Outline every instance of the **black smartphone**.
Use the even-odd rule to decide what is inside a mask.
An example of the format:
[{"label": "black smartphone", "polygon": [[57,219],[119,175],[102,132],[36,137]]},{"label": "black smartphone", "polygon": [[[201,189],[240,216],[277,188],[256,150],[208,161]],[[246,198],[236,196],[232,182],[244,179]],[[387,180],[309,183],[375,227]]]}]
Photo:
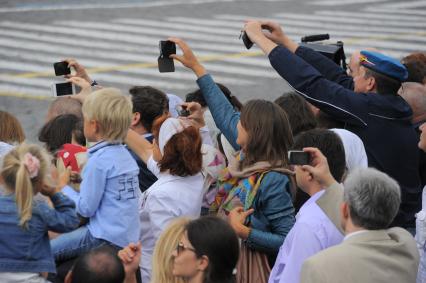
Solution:
[{"label": "black smartphone", "polygon": [[250,40],[245,31],[241,34],[243,35],[240,34],[240,38],[242,38],[244,44],[247,49],[249,49],[253,46],[253,42]]},{"label": "black smartphone", "polygon": [[69,67],[67,62],[63,61],[64,62],[57,62],[53,64],[54,68],[56,77],[57,76],[67,75],[71,73],[71,71]]},{"label": "black smartphone", "polygon": [[310,156],[309,152],[299,151],[288,151],[289,164],[292,165],[308,165],[310,162]]},{"label": "black smartphone", "polygon": [[175,54],[176,54],[176,45],[174,42],[170,41],[160,41],[160,56],[167,58],[169,58],[170,55]]},{"label": "black smartphone", "polygon": [[176,106],[176,108],[177,111],[179,116],[183,117],[187,117],[191,114],[189,110],[186,109],[188,108],[184,105],[180,105]]},{"label": "black smartphone", "polygon": [[52,92],[53,96],[58,96],[71,95],[76,93],[75,88],[75,87],[71,82],[67,82],[65,83],[56,83],[52,84],[51,89],[52,87]]},{"label": "black smartphone", "polygon": [[170,41],[160,41],[159,43],[160,55],[158,59],[158,63],[159,71],[162,72],[174,72],[175,70],[174,63],[173,59],[172,59],[168,57],[172,54],[176,54],[176,45],[174,42]]}]

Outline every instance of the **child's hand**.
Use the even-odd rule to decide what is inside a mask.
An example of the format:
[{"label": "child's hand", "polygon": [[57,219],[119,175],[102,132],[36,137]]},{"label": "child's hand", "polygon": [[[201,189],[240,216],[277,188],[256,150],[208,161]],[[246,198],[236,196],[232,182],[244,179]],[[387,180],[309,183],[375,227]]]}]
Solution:
[{"label": "child's hand", "polygon": [[57,185],[57,189],[58,187],[60,191],[63,187],[64,187],[69,184],[70,180],[71,172],[71,166],[67,167],[65,171],[60,175],[59,174]]},{"label": "child's hand", "polygon": [[71,167],[67,167],[65,171],[60,175],[58,176],[56,168],[55,169],[53,165],[52,168],[53,167],[51,173],[52,177],[57,179],[56,186],[54,186],[50,184],[44,183],[42,187],[40,192],[44,195],[51,197],[52,196],[56,193],[61,191],[62,188],[66,186],[69,182],[70,181]]}]

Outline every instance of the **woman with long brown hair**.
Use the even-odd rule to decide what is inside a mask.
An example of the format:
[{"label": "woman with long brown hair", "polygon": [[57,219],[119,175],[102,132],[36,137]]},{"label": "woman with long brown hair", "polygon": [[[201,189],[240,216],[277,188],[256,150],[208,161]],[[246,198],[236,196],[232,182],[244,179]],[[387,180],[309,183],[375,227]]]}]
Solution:
[{"label": "woman with long brown hair", "polygon": [[[238,266],[237,282],[266,282],[269,274],[269,268],[273,263],[280,247],[295,221],[291,193],[291,182],[289,176],[293,174],[288,168],[287,151],[293,141],[290,126],[285,112],[277,105],[272,102],[258,99],[247,102],[243,107],[241,113],[236,112],[185,42],[176,38],[169,38],[183,50],[183,56],[170,55],[193,71],[198,78],[197,82],[209,107],[216,124],[235,149],[240,151],[235,160],[231,161],[220,180],[221,186],[216,203],[220,213],[227,215],[228,221],[242,241],[241,256]],[[245,266],[242,261],[254,256],[263,260],[261,266]],[[269,263],[264,260],[266,255]],[[189,109],[195,111],[198,109]]]}]

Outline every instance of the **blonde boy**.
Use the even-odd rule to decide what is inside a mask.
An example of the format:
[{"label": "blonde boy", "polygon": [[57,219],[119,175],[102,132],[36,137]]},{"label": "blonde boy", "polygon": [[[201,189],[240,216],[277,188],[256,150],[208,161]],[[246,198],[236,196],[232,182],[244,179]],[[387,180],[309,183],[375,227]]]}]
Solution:
[{"label": "blonde boy", "polygon": [[73,198],[76,204],[76,210],[82,217],[89,218],[89,223],[72,232],[62,235],[51,241],[52,251],[57,261],[64,261],[99,246],[107,244],[123,248],[131,242],[137,242],[139,238],[138,200],[140,196],[138,180],[138,166],[127,150],[122,144],[130,125],[132,113],[132,102],[118,90],[111,88],[106,88],[94,92],[87,97],[83,103],[84,133],[87,141],[95,144],[88,149],[88,161],[82,173],[82,181],[79,194],[70,192],[71,190],[63,191]]}]

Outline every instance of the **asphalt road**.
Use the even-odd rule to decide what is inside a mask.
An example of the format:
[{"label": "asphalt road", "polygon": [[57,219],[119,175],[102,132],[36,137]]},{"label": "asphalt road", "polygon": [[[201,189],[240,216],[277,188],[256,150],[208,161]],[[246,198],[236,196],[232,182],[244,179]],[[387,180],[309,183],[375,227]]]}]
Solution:
[{"label": "asphalt road", "polygon": [[307,34],[330,33],[332,42],[343,39],[348,56],[353,50],[365,47],[375,47],[398,58],[417,50],[424,50],[426,39],[426,1],[361,0],[269,1],[211,1],[207,0],[127,1],[106,0],[102,1],[30,1],[0,1],[0,109],[14,114],[21,121],[27,134],[28,140],[34,142],[38,131],[43,124],[48,105],[51,100],[50,84],[58,80],[52,73],[52,63],[68,57],[75,57],[88,68],[93,78],[104,85],[117,87],[125,91],[132,85],[151,85],[181,96],[195,88],[195,76],[179,66],[174,74],[160,75],[157,71],[155,64],[158,53],[157,41],[175,35],[182,37],[190,43],[216,79],[226,85],[243,101],[255,98],[274,99],[290,88],[270,67],[267,59],[255,47],[248,54],[238,37],[244,19],[260,17],[280,21],[286,31],[295,39]]}]

